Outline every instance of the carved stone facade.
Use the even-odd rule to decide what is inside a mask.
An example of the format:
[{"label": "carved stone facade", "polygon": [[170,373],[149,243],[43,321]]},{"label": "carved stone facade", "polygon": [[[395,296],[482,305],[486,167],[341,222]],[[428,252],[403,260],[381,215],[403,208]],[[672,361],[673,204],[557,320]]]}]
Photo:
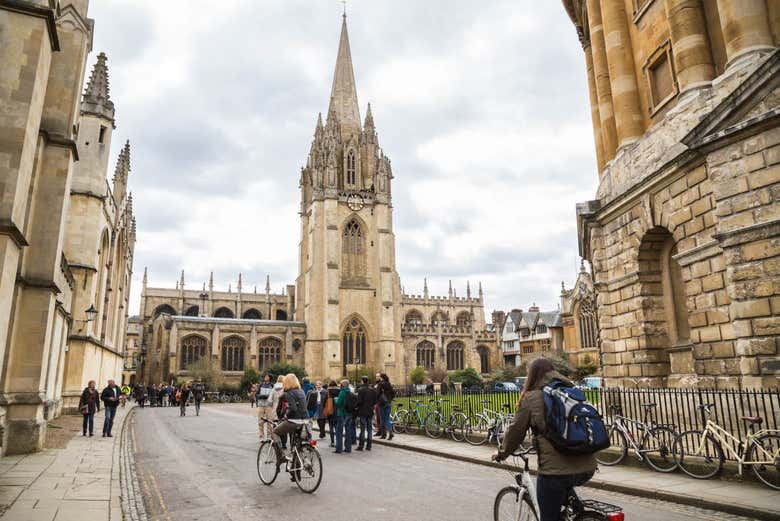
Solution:
[{"label": "carved stone facade", "polygon": [[[240,286],[237,293],[184,290],[182,279],[177,289],[144,288],[140,313],[144,324],[144,378],[155,382],[170,375],[187,376],[181,357],[186,343],[185,365],[192,353],[206,352],[221,359],[227,338],[239,338],[229,346],[242,345],[244,366],[262,370],[270,348],[266,339],[277,339],[282,359],[304,366],[309,375],[316,378],[335,378],[352,374],[356,366],[368,366],[387,373],[395,381],[404,381],[409,370],[418,364],[417,347],[428,348],[430,366],[453,369],[471,367],[487,372],[502,363],[497,351],[496,334],[485,322],[482,288],[475,298],[467,287],[466,298],[458,298],[451,289],[447,297],[430,296],[426,287],[423,296],[404,295],[396,268],[392,213],[392,164],[381,150],[370,104],[361,123],[345,16],[342,26],[327,119],[318,116],[308,159],[300,174],[301,208],[301,237],[299,251],[299,273],[294,286],[288,286],[284,295],[242,293]],[[199,306],[205,310],[192,319],[182,315]],[[262,316],[246,317],[242,313],[253,306]],[[216,307],[231,309],[231,317],[221,317]],[[226,370],[227,376],[235,382],[240,373]]]},{"label": "carved stone facade", "polygon": [[[0,121],[0,369],[0,450],[6,454],[38,451],[44,444],[48,420],[76,405],[77,396],[91,378],[104,384],[108,378],[120,379],[135,235],[131,198],[128,194],[129,147],[121,154],[113,184],[106,181],[110,141],[114,125],[114,108],[109,96],[105,54],[99,56],[82,97],[81,92],[95,23],[87,17],[87,0],[44,1],[0,0]],[[86,310],[95,311],[96,318],[92,321]]]},{"label": "carved stone facade", "polygon": [[780,4],[764,0],[645,0],[626,11],[627,2],[564,0],[564,5],[574,23],[583,46],[588,77],[600,183],[595,200],[577,205],[580,254],[593,264],[604,374],[609,385],[729,388],[777,386],[780,363],[778,351],[780,303],[780,75]]}]

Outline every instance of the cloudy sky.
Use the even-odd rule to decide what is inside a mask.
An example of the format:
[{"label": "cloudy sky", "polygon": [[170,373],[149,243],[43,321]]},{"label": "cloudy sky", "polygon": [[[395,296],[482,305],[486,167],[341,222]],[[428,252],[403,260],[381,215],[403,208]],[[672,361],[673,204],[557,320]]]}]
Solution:
[{"label": "cloudy sky", "polygon": [[[576,243],[575,203],[593,198],[597,180],[582,52],[573,27],[558,0],[354,0],[347,3],[349,32],[361,113],[370,101],[382,148],[394,163],[394,214],[398,270],[407,293],[421,293],[425,276],[433,294],[446,294],[450,278],[459,296],[464,296],[467,281],[484,283],[487,311],[532,305],[555,309],[562,280],[571,286],[579,265]],[[137,312],[143,269],[149,267],[149,285],[173,287],[182,268],[189,288],[200,287],[213,269],[217,288],[227,288],[242,272],[245,288],[263,288],[268,273],[274,292],[296,279],[299,232],[298,172],[306,160],[318,112],[327,110],[341,22],[342,4],[336,0],[93,0],[89,15],[96,20],[92,65],[98,52],[106,51],[117,120],[112,146],[114,159],[125,139],[132,141],[131,187],[138,224],[131,313]]]}]

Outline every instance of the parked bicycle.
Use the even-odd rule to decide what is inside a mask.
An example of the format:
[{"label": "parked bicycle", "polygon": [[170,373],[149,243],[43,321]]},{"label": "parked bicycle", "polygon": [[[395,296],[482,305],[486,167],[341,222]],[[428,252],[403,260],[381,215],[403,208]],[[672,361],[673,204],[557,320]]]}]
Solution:
[{"label": "parked bicycle", "polygon": [[725,458],[724,448],[737,463],[739,476],[743,474],[743,466],[750,466],[759,480],[772,489],[780,490],[780,431],[768,429],[752,431],[763,423],[763,418],[756,416],[746,416],[741,418],[746,424],[750,431],[744,440],[737,438],[710,419],[713,403],[698,405],[705,426],[704,430],[690,430],[682,433],[676,438],[673,448],[673,455],[680,468],[688,475],[700,479],[708,479],[722,472]]},{"label": "parked bicycle", "polygon": [[[300,490],[306,493],[313,493],[319,487],[322,477],[322,462],[321,457],[316,447],[317,441],[312,438],[310,422],[301,425],[293,435],[284,465],[286,470]],[[271,485],[275,480],[280,471],[280,467],[277,463],[277,455],[272,439],[264,439],[260,445],[257,456],[257,471],[262,484]],[[262,420],[274,427],[278,424],[278,421]]]},{"label": "parked bicycle", "polygon": [[432,438],[440,438],[444,433],[448,433],[454,441],[462,441],[464,438],[464,428],[467,418],[459,406],[452,405],[449,416],[447,418],[442,411],[442,403],[447,403],[449,400],[437,399],[432,401],[435,405],[434,410],[430,411],[425,420],[425,431],[428,436]]},{"label": "parked bicycle", "polygon": [[425,428],[425,422],[427,415],[428,404],[418,400],[410,400],[414,405],[413,412],[402,408],[397,411],[394,423],[394,431],[401,433],[412,433]]},{"label": "parked bicycle", "polygon": [[[539,519],[540,513],[534,481],[531,477],[529,469],[529,455],[534,451],[529,447],[513,453],[512,456],[523,461],[522,472],[518,473],[512,471],[514,479],[513,484],[502,488],[496,496],[494,504],[494,521],[535,521]],[[572,487],[568,493],[566,502],[560,518],[563,521],[624,521],[624,514],[621,507],[593,500],[581,500]]]},{"label": "parked bicycle", "polygon": [[481,412],[468,417],[464,427],[464,438],[469,444],[476,445],[481,445],[489,441],[495,441],[499,447],[503,439],[503,435],[512,420],[513,416],[510,412],[512,407],[508,404],[503,404],[502,409],[506,412],[500,413],[488,408],[489,400],[482,400],[483,408]]},{"label": "parked bicycle", "polygon": [[[611,447],[597,453],[596,458],[599,463],[610,466],[618,464],[624,460],[628,451],[629,443],[638,460],[646,462],[653,470],[665,473],[672,472],[677,468],[677,464],[672,454],[672,448],[677,435],[674,429],[666,425],[659,425],[650,419],[653,410],[657,407],[657,403],[645,403],[640,405],[644,410],[642,421],[623,416],[621,406],[616,404],[609,405],[610,410],[615,413],[614,422],[605,426],[611,443]],[[638,433],[634,436],[633,430]]]}]

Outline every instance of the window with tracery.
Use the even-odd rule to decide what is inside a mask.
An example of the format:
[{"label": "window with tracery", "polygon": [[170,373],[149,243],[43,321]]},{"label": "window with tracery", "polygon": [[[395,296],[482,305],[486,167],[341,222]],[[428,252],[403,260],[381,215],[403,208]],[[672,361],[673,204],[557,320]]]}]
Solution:
[{"label": "window with tracery", "polygon": [[258,355],[258,366],[261,371],[266,368],[282,361],[282,343],[279,339],[272,337],[268,337],[261,340],[259,344]]},{"label": "window with tracery", "polygon": [[345,329],[342,339],[342,358],[344,364],[366,363],[366,337],[364,328],[360,321],[354,318],[349,323]]},{"label": "window with tracery", "polygon": [[262,319],[262,313],[257,310],[253,308],[250,308],[244,312],[242,318],[245,319],[249,319],[258,320]]},{"label": "window with tracery", "polygon": [[422,317],[420,313],[416,311],[411,311],[405,316],[405,321],[406,325],[413,326],[417,326],[422,325]]},{"label": "window with tracery", "polygon": [[349,281],[360,281],[364,279],[366,274],[365,247],[365,242],[363,230],[356,219],[352,219],[346,225],[343,232],[342,241],[342,276]]},{"label": "window with tracery", "polygon": [[459,326],[467,326],[471,324],[471,317],[470,313],[466,312],[463,312],[456,316],[456,324]]},{"label": "window with tracery", "polygon": [[346,162],[346,185],[349,187],[356,187],[356,158],[354,150],[350,150],[347,155]]},{"label": "window with tracery", "polygon": [[534,352],[534,348],[533,344],[529,344],[531,345],[524,345],[522,349],[523,353],[526,354],[531,354]]},{"label": "window with tracery", "polygon": [[462,370],[464,367],[464,346],[462,342],[458,341],[453,341],[446,347],[447,370]]},{"label": "window with tracery", "polygon": [[222,351],[221,366],[223,371],[244,371],[245,342],[242,338],[235,336],[231,336],[223,340]]},{"label": "window with tracery", "polygon": [[536,326],[536,333],[539,334],[546,333],[547,331],[547,327],[544,325],[541,324]]},{"label": "window with tracery", "polygon": [[435,365],[435,347],[433,343],[429,341],[423,341],[416,346],[417,367],[422,367],[426,369],[433,369]]},{"label": "window with tracery", "polygon": [[234,313],[229,308],[225,307],[220,307],[215,311],[214,316],[214,317],[219,318],[234,318]]},{"label": "window with tracery", "polygon": [[180,356],[181,364],[181,369],[186,369],[198,360],[207,356],[207,349],[206,351],[207,342],[205,338],[194,335],[184,337],[181,342]]},{"label": "window with tracery", "polygon": [[477,350],[479,355],[480,361],[480,372],[485,374],[490,372],[489,353],[488,348],[484,346],[480,346]]},{"label": "window with tracery", "polygon": [[188,307],[185,312],[185,316],[190,316],[197,317],[199,313],[199,306],[195,305]]},{"label": "window with tracery", "polygon": [[597,347],[597,333],[595,315],[593,308],[590,302],[583,302],[579,308],[578,321],[581,344],[581,348],[590,348]]},{"label": "window with tracery", "polygon": [[431,323],[435,327],[442,326],[446,326],[448,322],[447,315],[442,312],[437,312],[432,316]]}]

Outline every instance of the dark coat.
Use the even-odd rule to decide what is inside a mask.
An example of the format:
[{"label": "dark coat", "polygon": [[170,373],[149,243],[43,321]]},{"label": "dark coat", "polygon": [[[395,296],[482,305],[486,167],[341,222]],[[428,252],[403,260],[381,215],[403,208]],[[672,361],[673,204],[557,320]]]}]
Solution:
[{"label": "dark coat", "polygon": [[[119,387],[115,386],[112,388],[107,386],[101,393],[100,397],[103,402],[105,407],[109,407],[116,408],[119,404],[119,397],[121,394]],[[116,399],[113,398],[116,397]]]},{"label": "dark coat", "polygon": [[279,416],[282,403],[286,403],[287,406],[284,412],[285,419],[294,420],[304,420],[309,418],[306,406],[306,399],[303,391],[299,388],[295,388],[284,392],[277,410]]},{"label": "dark coat", "polygon": [[395,395],[394,389],[391,384],[387,381],[381,380],[377,385],[377,389],[378,395],[384,394],[387,398],[389,404],[394,399]]},{"label": "dark coat", "polygon": [[96,389],[94,390],[87,387],[83,390],[79,403],[79,410],[82,406],[87,405],[89,413],[93,413],[99,410],[100,405],[100,397]]},{"label": "dark coat", "polygon": [[555,379],[564,381],[567,385],[571,385],[570,381],[555,371],[551,371],[545,375],[534,389],[530,389],[521,399],[513,422],[507,429],[500,452],[504,455],[510,454],[518,448],[524,439],[530,428],[534,434],[534,440],[538,454],[539,475],[569,475],[595,471],[597,465],[594,455],[590,454],[580,455],[561,454],[543,435],[546,431],[545,406],[541,389]]},{"label": "dark coat", "polygon": [[358,397],[358,403],[357,416],[366,417],[373,415],[374,406],[376,405],[378,397],[377,391],[367,384],[360,386],[357,393]]},{"label": "dark coat", "polygon": [[[316,388],[309,391],[306,395],[306,404],[307,410],[312,411],[317,411],[317,392]],[[319,390],[321,406],[324,406],[326,400],[328,395],[328,390],[323,388]]]}]

